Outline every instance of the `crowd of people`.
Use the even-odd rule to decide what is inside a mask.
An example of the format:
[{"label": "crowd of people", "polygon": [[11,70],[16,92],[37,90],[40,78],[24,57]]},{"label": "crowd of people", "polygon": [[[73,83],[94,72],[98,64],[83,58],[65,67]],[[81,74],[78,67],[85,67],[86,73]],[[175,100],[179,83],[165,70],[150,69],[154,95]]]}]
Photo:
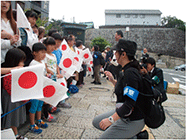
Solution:
[{"label": "crowd of people", "polygon": [[[13,103],[11,101],[11,74],[10,76],[11,70],[21,68],[27,66],[31,66],[35,65],[42,64],[45,69],[43,75],[55,81],[59,78],[65,77],[61,73],[61,69],[59,66],[59,64],[63,54],[59,48],[64,38],[69,46],[71,50],[75,52],[75,47],[83,50],[83,42],[80,40],[75,41],[75,35],[70,35],[66,37],[62,37],[56,29],[49,30],[48,34],[45,34],[45,29],[43,26],[39,27],[36,24],[38,17],[36,13],[30,10],[26,11],[25,15],[27,19],[30,24],[31,28],[17,28],[16,19],[16,13],[13,12],[10,1],[1,1],[1,75],[5,75],[1,78],[2,84],[1,89],[1,93],[2,115],[8,113],[1,120],[1,129],[12,128],[16,138],[19,139],[24,139],[24,137],[19,135],[17,127],[26,122],[26,114],[28,114],[30,120],[30,124],[29,131],[36,134],[40,134],[43,130],[39,128],[47,128],[48,126],[47,122],[53,122],[58,119],[53,115],[61,111],[62,110],[58,108],[71,108],[72,106],[64,100],[60,101],[56,107],[53,106],[45,102],[39,100],[33,99],[30,100],[29,103],[24,106],[20,107],[20,106],[29,101],[21,101]],[[85,65],[83,62],[82,66],[82,70],[78,73],[77,71],[74,73],[75,77],[71,77],[67,79],[67,87],[68,89],[74,79],[78,83],[76,84],[80,89],[84,85]],[[10,113],[13,109],[17,109],[16,110]],[[21,107],[18,109],[15,108]]]},{"label": "crowd of people", "polygon": [[[135,99],[132,99],[128,96],[129,92],[123,93],[126,86],[129,87],[132,92],[136,93],[136,90],[141,91],[142,89],[140,74],[146,75],[151,80],[153,85],[159,89],[163,93],[163,102],[167,99],[163,86],[163,75],[162,70],[156,67],[155,60],[148,55],[146,49],[143,50],[141,65],[135,58],[137,47],[136,42],[123,39],[123,32],[119,29],[115,34],[115,40],[117,43],[114,47],[105,46],[105,50],[101,53],[99,50],[99,46],[96,45],[92,47],[93,67],[94,72],[93,74],[94,80],[91,84],[101,85],[100,71],[102,71],[107,80],[111,81],[115,87],[115,93],[117,97],[116,109],[98,116],[94,118],[93,125],[97,128],[104,131],[100,138],[108,139],[117,138],[131,138],[135,136],[140,137],[141,131],[145,125],[144,116],[140,109],[139,109]],[[16,23],[16,19],[14,19],[10,1],[1,1],[1,75],[9,74],[11,70],[34,65],[42,64],[45,69],[43,75],[55,81],[59,78],[63,78],[59,64],[64,53],[59,48],[63,40],[65,39],[70,49],[75,52],[75,46],[79,49],[84,49],[83,42],[80,40],[76,40],[75,36],[71,34],[66,37],[62,37],[55,29],[49,31],[47,35],[45,33],[45,28],[36,26],[38,15],[32,11],[28,10],[25,14],[32,28],[31,29],[25,28],[21,28],[17,29]],[[57,106],[55,107],[45,102],[31,98],[30,103],[1,118],[1,129],[12,128],[12,129],[17,139],[24,139],[24,137],[19,135],[17,128],[26,121],[26,114],[29,114],[30,124],[29,131],[36,134],[40,134],[43,130],[39,128],[47,128],[48,126],[47,121],[50,122],[56,121],[56,117],[52,115],[61,111],[60,107],[67,108],[71,108],[71,105],[64,100],[59,102]],[[22,101],[13,103],[11,101],[11,74],[2,78],[1,95],[2,112],[4,114],[24,104],[26,101]],[[83,61],[81,72],[74,71],[74,76],[67,79],[67,88],[69,88],[73,80],[78,88],[82,88],[84,85],[84,77],[86,74],[86,65]]]}]

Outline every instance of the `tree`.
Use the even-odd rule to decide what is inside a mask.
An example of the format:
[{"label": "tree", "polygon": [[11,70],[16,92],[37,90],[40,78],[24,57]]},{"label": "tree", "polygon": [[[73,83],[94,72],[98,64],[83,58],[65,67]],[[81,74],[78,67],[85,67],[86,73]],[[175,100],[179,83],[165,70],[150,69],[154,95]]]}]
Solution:
[{"label": "tree", "polygon": [[163,17],[161,21],[162,25],[168,28],[175,28],[185,31],[185,22],[181,21],[183,20],[178,19],[174,16],[175,17],[168,16],[167,17]]},{"label": "tree", "polygon": [[52,24],[48,24],[49,22],[48,23],[48,18],[42,19],[41,20],[40,16],[36,22],[36,24],[38,27],[43,26],[45,27],[45,33],[49,32],[47,31],[50,30],[52,28]]},{"label": "tree", "polygon": [[106,46],[109,45],[111,45],[111,43],[109,43],[106,39],[101,37],[101,36],[98,37],[93,39],[91,43],[92,48],[94,45],[98,45],[99,47],[99,51],[104,51]]}]

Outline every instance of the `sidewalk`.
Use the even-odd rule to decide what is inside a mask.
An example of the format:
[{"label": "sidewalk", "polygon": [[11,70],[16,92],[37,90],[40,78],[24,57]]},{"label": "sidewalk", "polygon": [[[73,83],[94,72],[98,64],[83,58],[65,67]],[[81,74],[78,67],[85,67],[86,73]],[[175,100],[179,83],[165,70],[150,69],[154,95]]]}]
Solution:
[{"label": "sidewalk", "polygon": [[[49,125],[48,129],[43,129],[43,132],[39,135],[28,132],[28,128],[29,124],[28,123],[20,128],[19,132],[24,135],[29,139],[94,139],[98,138],[103,132],[98,130],[93,127],[92,122],[93,119],[96,115],[115,109],[115,102],[112,102],[116,99],[111,98],[113,89],[113,86],[111,86],[111,83],[104,79],[101,79],[102,85],[95,85],[89,83],[94,80],[89,77],[85,77],[85,85],[80,89],[78,93],[74,94],[71,98],[66,101],[72,105],[72,109],[66,109],[60,108],[61,112],[56,115],[58,118],[57,122],[53,123],[48,123]],[[156,129],[152,129],[146,128],[149,133],[149,138],[152,139],[183,139],[185,138],[185,96],[181,95],[176,95],[168,94],[168,99],[163,105],[165,110],[166,116],[166,120],[164,124],[160,128]]]}]

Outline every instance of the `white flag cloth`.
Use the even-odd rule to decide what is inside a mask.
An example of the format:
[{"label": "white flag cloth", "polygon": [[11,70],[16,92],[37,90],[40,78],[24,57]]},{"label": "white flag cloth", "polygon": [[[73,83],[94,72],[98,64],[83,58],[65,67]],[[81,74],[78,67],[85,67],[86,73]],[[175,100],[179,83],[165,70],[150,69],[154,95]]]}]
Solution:
[{"label": "white flag cloth", "polygon": [[64,54],[67,50],[67,52],[71,51],[71,50],[67,43],[65,39],[64,39],[61,44],[60,47],[61,50]]},{"label": "white flag cloth", "polygon": [[57,83],[61,84],[62,86],[67,87],[67,83],[64,77],[63,78],[59,78],[57,79]]},{"label": "white flag cloth", "polygon": [[27,28],[31,29],[31,26],[24,12],[20,6],[21,5],[17,4],[17,28],[23,27],[21,28]]},{"label": "white flag cloth", "polygon": [[93,58],[89,49],[87,47],[86,49],[82,51],[83,59],[83,61],[87,64],[91,61],[93,61]]},{"label": "white flag cloth", "polygon": [[119,66],[118,65],[115,54],[116,51],[113,51],[113,56],[110,62],[112,64],[115,66]]},{"label": "white flag cloth", "polygon": [[44,83],[43,84],[43,94],[44,98],[38,99],[41,100],[54,106],[58,106],[57,105],[60,101],[65,99],[68,98],[67,94],[68,88],[67,88],[52,80],[48,78],[43,76]]},{"label": "white flag cloth", "polygon": [[89,75],[93,75],[93,70],[92,65],[87,64],[87,67],[88,75],[91,74]]},{"label": "white flag cloth", "polygon": [[66,77],[67,79],[71,76],[73,75],[76,70],[77,69],[75,65],[73,65],[74,61],[74,57],[70,51],[69,52],[67,51],[68,52],[63,53],[65,52],[62,52],[62,57],[60,61],[59,66],[62,70],[62,75]]},{"label": "white flag cloth", "polygon": [[11,70],[12,75],[11,88],[11,102],[22,101],[20,100],[36,99],[43,98],[43,91],[41,87],[43,87],[43,78],[44,68],[42,64],[41,65],[39,64],[40,65],[28,66],[30,67],[25,67],[18,69]]}]

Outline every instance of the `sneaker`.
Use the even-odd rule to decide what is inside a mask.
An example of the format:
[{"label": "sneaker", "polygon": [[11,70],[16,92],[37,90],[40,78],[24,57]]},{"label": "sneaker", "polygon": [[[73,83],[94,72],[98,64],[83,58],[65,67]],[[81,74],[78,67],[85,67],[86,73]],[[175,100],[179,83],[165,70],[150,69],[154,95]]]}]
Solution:
[{"label": "sneaker", "polygon": [[91,84],[95,84],[97,82],[94,81],[92,82],[91,83]]},{"label": "sneaker", "polygon": [[36,134],[40,134],[42,131],[43,130],[39,129],[39,127],[35,124],[31,126],[30,125],[29,131]]},{"label": "sneaker", "polygon": [[49,114],[47,119],[45,119],[46,121],[51,122],[56,122],[57,118],[53,116],[50,114]]},{"label": "sneaker", "polygon": [[55,114],[61,111],[61,110],[56,107],[52,107],[49,109],[49,113],[54,114]]},{"label": "sneaker", "polygon": [[68,103],[64,102],[66,103],[60,103],[57,105],[58,107],[67,108],[71,108],[72,106]]},{"label": "sneaker", "polygon": [[45,128],[49,127],[47,126],[49,125],[41,120],[40,121],[36,121],[38,122],[36,123],[38,127]]}]

